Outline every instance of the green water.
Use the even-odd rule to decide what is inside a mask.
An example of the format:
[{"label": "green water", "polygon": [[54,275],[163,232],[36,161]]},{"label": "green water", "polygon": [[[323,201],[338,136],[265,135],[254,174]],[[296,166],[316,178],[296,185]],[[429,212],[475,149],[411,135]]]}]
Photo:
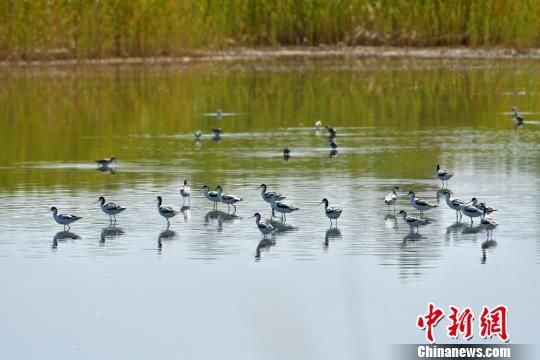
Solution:
[{"label": "green water", "polygon": [[[533,330],[539,316],[530,312],[540,298],[534,284],[540,261],[538,179],[540,171],[540,64],[526,61],[506,62],[352,58],[290,59],[174,65],[0,68],[0,201],[0,284],[7,295],[0,302],[0,335],[7,345],[0,351],[1,358],[104,358],[113,355],[134,358],[216,358],[387,358],[390,344],[424,342],[424,334],[415,327],[415,319],[431,300],[442,306],[457,304],[479,310],[483,304],[506,304],[511,310],[511,343],[536,343]],[[467,217],[456,225],[455,212],[447,208],[434,172],[437,162],[456,173],[448,184],[453,196],[467,201],[473,196],[500,210],[492,214],[500,224],[490,241],[476,219],[472,228]],[[396,184],[406,196],[409,190],[439,206],[426,214],[430,222],[412,236],[407,225],[381,201]],[[251,216],[256,211],[269,219],[271,207],[260,198],[260,183],[287,196],[287,202],[300,208],[283,225],[274,217],[278,232],[265,244]],[[170,230],[155,209],[156,195],[178,210],[183,204],[178,192],[183,179],[189,179],[193,190],[190,206],[172,220]],[[199,190],[205,184],[243,197],[236,214],[229,214],[223,204],[215,211]],[[127,207],[114,228],[95,203],[100,194]],[[66,235],[48,211],[51,206],[83,217]],[[344,210],[337,229],[330,229],[319,200],[323,197]],[[338,153],[331,157],[326,129],[314,130],[317,119],[337,130]],[[94,160],[115,155],[119,160],[110,171],[96,171]],[[508,111],[514,104],[525,115],[525,125],[516,129]],[[396,207],[415,214],[405,195],[401,196]],[[222,128],[221,140],[212,139],[211,128]],[[65,347],[49,346],[61,333]],[[292,157],[285,162],[281,152],[288,145]],[[437,337],[447,343],[443,326],[438,327]],[[212,114],[220,107],[227,114],[219,119]],[[203,131],[202,141],[195,142],[194,131]]]}]

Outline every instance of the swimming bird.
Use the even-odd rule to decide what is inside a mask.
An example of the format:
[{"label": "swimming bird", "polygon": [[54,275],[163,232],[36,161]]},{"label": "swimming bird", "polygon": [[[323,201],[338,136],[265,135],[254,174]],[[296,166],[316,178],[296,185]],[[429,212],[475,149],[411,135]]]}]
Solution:
[{"label": "swimming bird", "polygon": [[339,147],[338,146],[334,139],[333,138],[329,140],[329,144],[332,149],[335,150]]},{"label": "swimming bird", "polygon": [[166,206],[162,206],[162,198],[161,196],[157,196],[156,200],[157,202],[157,206],[159,214],[165,218],[168,224],[167,229],[170,225],[169,218],[171,218],[179,214],[179,211],[172,208],[173,207]]},{"label": "swimming bird", "polygon": [[190,204],[191,187],[190,186],[187,180],[188,179],[185,179],[183,185],[180,189],[180,195],[181,195],[183,199],[183,203],[185,202],[185,198],[188,198],[188,204]]},{"label": "swimming bird", "polygon": [[217,118],[221,118],[223,114],[223,110],[219,108],[219,109],[216,110],[216,116]]},{"label": "swimming bird", "polygon": [[518,107],[514,106],[512,108],[512,117],[516,123],[516,126],[520,126],[523,125],[524,121],[524,118],[518,113],[517,108]]},{"label": "swimming bird", "polygon": [[481,210],[475,206],[470,204],[468,205],[466,204],[461,210],[462,214],[470,218],[471,222],[471,228],[473,224],[473,218],[483,216],[483,210]]},{"label": "swimming bird", "polygon": [[195,139],[196,141],[200,141],[202,136],[202,132],[199,130],[198,130],[194,133]]},{"label": "swimming bird", "polygon": [[299,210],[300,209],[289,205],[288,205],[276,200],[276,197],[272,197],[271,202],[273,210],[274,209],[281,213],[281,218],[282,218],[285,223],[286,221],[286,214],[289,213]]},{"label": "swimming bird", "polygon": [[216,191],[210,191],[208,186],[206,185],[204,185],[202,189],[203,191],[204,196],[210,201],[214,203],[214,209],[218,210],[217,209],[217,205],[220,201],[218,194]]},{"label": "swimming bird", "polygon": [[104,196],[100,196],[98,200],[99,203],[102,210],[105,214],[109,215],[111,224],[113,222],[113,218],[114,216],[114,221],[116,224],[116,215],[121,213],[122,212],[126,209],[126,207],[120,206],[112,202],[107,203],[106,204]]},{"label": "swimming bird", "polygon": [[[461,209],[466,205],[465,202],[459,199],[450,199],[450,192],[445,190],[444,194],[448,207],[456,211],[456,221],[460,221],[462,217]],[[458,216],[459,216],[459,220],[458,220]]]},{"label": "swimming bird", "polygon": [[388,206],[388,210],[390,209],[390,205],[393,205],[395,212],[395,204],[398,198],[398,193],[399,187],[397,186],[396,185],[393,189],[392,193],[387,194],[384,199],[385,204],[389,205]]},{"label": "swimming bird", "polygon": [[[282,200],[286,198],[285,196],[279,193],[275,192],[271,192],[267,191],[267,187],[266,184],[262,184],[257,188],[262,188],[261,192],[261,196],[265,202],[272,204],[272,198],[275,197],[278,201]],[[274,216],[274,209],[272,206],[272,216]]]},{"label": "swimming bird", "polygon": [[437,164],[436,171],[436,175],[439,180],[441,180],[442,186],[443,188],[444,186],[445,181],[447,186],[448,184],[448,180],[452,178],[454,174],[453,173],[443,169],[441,169],[439,164]]},{"label": "swimming bird", "polygon": [[336,219],[336,228],[337,226],[337,219],[341,216],[342,212],[342,210],[338,208],[330,207],[329,206],[329,201],[325,198],[323,198],[320,204],[325,204],[325,212],[326,216],[330,219],[330,224],[332,228],[332,219]]},{"label": "swimming bird", "polygon": [[106,167],[107,167],[112,164],[111,163],[116,161],[116,160],[115,156],[113,156],[109,158],[104,158],[99,160],[95,160],[95,161],[99,166]]},{"label": "swimming bird", "polygon": [[324,127],[328,130],[329,135],[329,139],[331,139],[335,138],[337,133],[336,132],[334,128],[327,126]]},{"label": "swimming bird", "polygon": [[315,129],[316,131],[320,131],[321,126],[322,124],[320,120],[319,120],[315,122]]},{"label": "swimming bird", "polygon": [[283,157],[286,161],[287,160],[290,158],[290,150],[287,145],[283,150]]},{"label": "swimming bird", "polygon": [[420,211],[420,215],[422,216],[423,215],[423,211],[429,210],[433,208],[437,207],[437,205],[433,205],[422,199],[417,198],[415,197],[415,193],[411,190],[408,194],[409,199],[412,206],[416,209]]},{"label": "swimming bird", "polygon": [[81,219],[82,217],[66,214],[58,214],[58,211],[56,207],[51,207],[50,209],[53,213],[53,217],[57,223],[63,225],[65,230],[67,225],[69,231],[70,229],[70,224],[76,221]]},{"label": "swimming bird", "polygon": [[229,212],[230,210],[230,206],[231,204],[234,208],[234,214],[236,211],[236,203],[242,201],[243,199],[237,196],[230,194],[223,194],[223,190],[221,186],[217,186],[217,192],[219,200],[223,203],[227,204],[228,206]]},{"label": "swimming bird", "polygon": [[425,221],[416,216],[412,215],[407,216],[407,213],[403,210],[402,210],[397,214],[402,216],[404,222],[408,224],[410,226],[411,234],[413,231],[413,229],[415,226],[418,233],[418,229],[419,225],[421,225],[425,224]]},{"label": "swimming bird", "polygon": [[216,137],[220,136],[222,132],[221,128],[212,128],[212,132]]},{"label": "swimming bird", "polygon": [[273,226],[271,224],[264,222],[260,222],[261,217],[260,213],[255,213],[251,218],[255,217],[256,219],[256,224],[258,228],[259,231],[263,234],[264,238],[275,230]]}]

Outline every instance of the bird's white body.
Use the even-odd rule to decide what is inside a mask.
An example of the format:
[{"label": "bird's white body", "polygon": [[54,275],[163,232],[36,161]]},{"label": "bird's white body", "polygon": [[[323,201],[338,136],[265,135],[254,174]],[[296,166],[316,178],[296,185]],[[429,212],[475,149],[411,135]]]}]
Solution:
[{"label": "bird's white body", "polygon": [[437,205],[433,205],[422,199],[417,198],[415,197],[415,193],[411,191],[408,196],[411,204],[413,207],[421,212],[421,214],[425,211],[429,210],[433,208],[437,207]]},{"label": "bird's white body", "polygon": [[341,216],[342,212],[342,209],[337,208],[333,207],[329,207],[329,203],[327,199],[325,198],[321,201],[321,205],[323,202],[325,205],[325,215],[330,219],[330,223],[332,227],[332,219],[336,220],[336,228],[337,226],[337,219]]},{"label": "bird's white body", "polygon": [[315,122],[315,128],[318,132],[320,129],[322,124],[320,120],[319,120]]},{"label": "bird's white body", "polygon": [[261,219],[261,215],[258,213],[257,212],[254,216],[256,219],[256,224],[258,229],[264,236],[266,239],[266,235],[270,234],[271,233],[275,230],[273,226],[272,225],[265,222],[261,222],[260,219]]},{"label": "bird's white body", "polygon": [[462,214],[470,218],[471,222],[471,227],[473,223],[473,218],[478,217],[482,217],[484,212],[473,205],[466,205],[462,208],[461,212],[464,213]]},{"label": "bird's white body", "polygon": [[159,214],[167,220],[168,225],[170,225],[169,219],[172,218],[180,213],[180,211],[176,210],[171,207],[162,205],[162,200],[161,196],[158,196],[157,201],[158,202],[157,206]]},{"label": "bird's white body", "polygon": [[100,207],[102,211],[106,214],[110,216],[111,222],[113,218],[114,217],[115,222],[116,220],[116,215],[119,214],[125,210],[126,210],[126,207],[124,207],[112,202],[107,203],[106,204],[105,199],[102,195],[98,200],[100,203]]},{"label": "bird's white body", "polygon": [[236,212],[236,203],[242,201],[243,199],[235,195],[229,194],[223,194],[223,190],[222,190],[221,186],[218,186],[217,191],[219,201],[225,204],[229,205],[233,205],[234,209],[234,212]]},{"label": "bird's white body", "polygon": [[442,185],[444,188],[444,184],[446,181],[446,183],[454,176],[453,172],[448,171],[441,168],[440,168],[439,164],[437,164],[436,171],[436,175],[439,180],[441,180]]},{"label": "bird's white body", "polygon": [[184,184],[180,189],[180,194],[182,197],[185,202],[185,198],[188,198],[190,203],[191,188],[186,179],[184,182]]},{"label": "bird's white body", "polygon": [[398,195],[397,192],[399,189],[400,188],[396,186],[395,188],[394,186],[392,193],[390,193],[386,195],[384,201],[385,203],[389,208],[392,204],[394,207],[394,211],[395,209],[395,204],[398,199]]},{"label": "bird's white body", "polygon": [[457,219],[459,215],[459,219],[461,219],[462,215],[461,211],[466,204],[465,203],[465,202],[459,199],[450,199],[450,192],[446,192],[444,193],[446,202],[449,208],[456,211],[456,219]]},{"label": "bird's white body", "polygon": [[401,210],[399,214],[402,216],[404,222],[408,224],[410,227],[412,233],[414,227],[418,230],[419,225],[421,225],[425,224],[425,221],[420,218],[416,216],[411,215],[407,215],[406,211]]},{"label": "bird's white body", "polygon": [[56,207],[52,207],[51,210],[53,213],[53,217],[56,222],[64,226],[68,226],[68,230],[70,228],[70,224],[76,221],[81,219],[82,217],[66,214],[58,214],[58,211]]}]

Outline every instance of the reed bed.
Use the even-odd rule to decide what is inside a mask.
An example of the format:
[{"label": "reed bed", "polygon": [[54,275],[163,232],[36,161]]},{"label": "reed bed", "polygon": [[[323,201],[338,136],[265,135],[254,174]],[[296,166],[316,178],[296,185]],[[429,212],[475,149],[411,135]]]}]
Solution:
[{"label": "reed bed", "polygon": [[536,0],[337,0],[64,0],[0,0],[0,58],[7,59],[95,58],[133,56],[157,56],[180,55],[195,49],[223,49],[237,46],[344,45],[438,46],[499,46],[517,48],[539,47],[540,2]]}]

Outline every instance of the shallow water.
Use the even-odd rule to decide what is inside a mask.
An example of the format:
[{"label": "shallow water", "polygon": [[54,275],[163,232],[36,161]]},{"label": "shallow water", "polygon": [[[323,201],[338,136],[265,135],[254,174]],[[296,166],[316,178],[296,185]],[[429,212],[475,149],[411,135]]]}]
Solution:
[{"label": "shallow water", "polygon": [[[511,343],[538,343],[534,328],[540,317],[534,307],[540,297],[535,283],[540,263],[539,215],[540,127],[534,118],[540,109],[540,65],[528,62],[434,61],[329,58],[166,66],[97,67],[1,70],[0,98],[0,200],[0,282],[4,290],[0,310],[0,357],[9,359],[42,358],[216,358],[375,358],[389,358],[391,343],[424,343],[424,333],[415,328],[415,321],[430,301],[447,308],[450,303],[480,312],[481,305],[508,305]],[[465,217],[460,225],[440,194],[440,182],[433,176],[437,162],[456,173],[448,184],[455,197],[468,200],[473,196],[500,210],[492,215],[500,224],[489,243],[477,220],[472,228]],[[264,243],[251,216],[257,211],[270,218],[270,206],[260,198],[260,183],[287,196],[286,202],[301,208],[282,225],[275,219],[279,232]],[[440,206],[426,213],[430,221],[412,237],[408,227],[381,201],[394,185],[400,186],[402,195],[396,207],[414,213],[405,195],[410,190]],[[178,190],[185,177],[193,184],[190,206],[173,220],[170,229],[156,211],[155,196],[178,209],[183,205]],[[232,216],[222,204],[216,212],[198,189],[207,184],[244,197]],[[96,203],[100,195],[128,207],[113,228]],[[84,217],[65,233],[48,211],[51,206]],[[325,129],[317,133],[312,125],[317,119],[337,129],[338,154],[331,157]],[[332,231],[319,202],[324,197],[344,212]],[[526,115],[526,125],[516,130],[507,112],[514,104]],[[119,161],[110,171],[97,171],[92,160],[115,155]],[[436,331],[439,342],[450,342],[441,324]],[[219,141],[212,140],[211,127],[219,127],[224,131]],[[292,152],[289,161],[283,160],[282,149],[288,145]],[[228,115],[219,119],[211,115],[219,107]],[[199,143],[193,140],[196,129],[205,133]]]}]

